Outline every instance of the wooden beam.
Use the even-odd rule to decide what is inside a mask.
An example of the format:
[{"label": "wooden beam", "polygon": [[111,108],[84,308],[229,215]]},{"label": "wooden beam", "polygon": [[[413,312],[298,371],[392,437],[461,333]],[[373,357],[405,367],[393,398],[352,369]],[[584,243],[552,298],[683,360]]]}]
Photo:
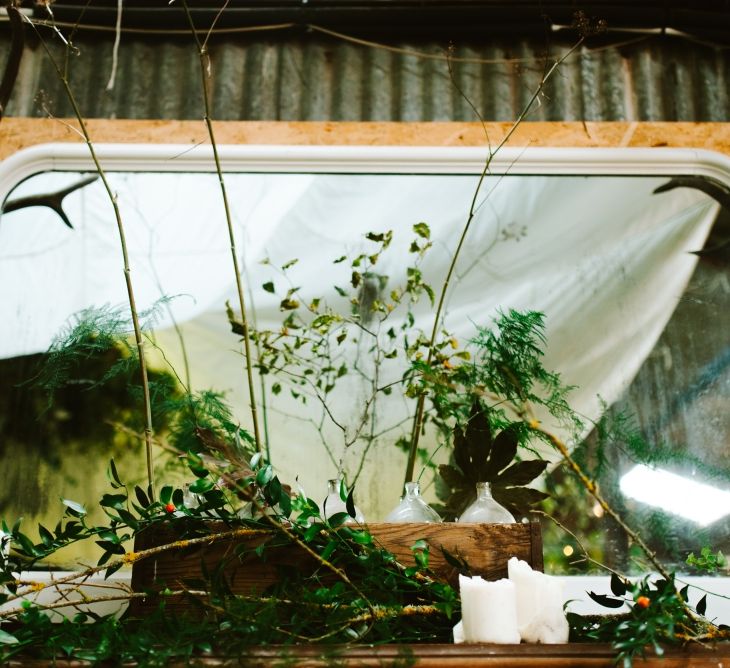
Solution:
[{"label": "wooden beam", "polygon": [[[484,128],[477,123],[436,122],[428,123],[322,122],[268,122],[223,121],[215,123],[219,144],[369,145],[452,146],[487,145]],[[616,122],[526,122],[519,126],[509,142],[509,146],[572,147],[676,147],[700,148],[730,154],[730,123]],[[95,143],[175,143],[193,145],[208,143],[207,134],[203,121],[131,120],[90,119],[87,126]],[[75,121],[54,119],[5,118],[0,125],[0,160],[25,147],[48,142],[82,142]],[[486,123],[486,130],[492,145],[497,144],[510,129],[512,123]]]}]

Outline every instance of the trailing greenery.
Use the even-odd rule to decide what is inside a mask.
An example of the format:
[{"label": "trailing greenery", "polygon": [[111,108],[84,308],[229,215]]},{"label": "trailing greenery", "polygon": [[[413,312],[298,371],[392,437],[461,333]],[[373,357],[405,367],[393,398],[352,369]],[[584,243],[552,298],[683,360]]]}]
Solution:
[{"label": "trailing greenery", "polygon": [[[113,461],[108,469],[112,490],[99,501],[109,521],[102,525],[89,525],[85,508],[66,499],[64,518],[53,528],[40,527],[38,542],[21,530],[21,523],[3,525],[10,554],[0,570],[0,581],[7,591],[0,595],[0,604],[16,600],[18,596],[45,588],[37,583],[18,581],[17,573],[34,565],[70,543],[92,539],[103,551],[96,567],[63,582],[68,587],[79,585],[93,572],[102,570],[107,577],[126,564],[138,564],[161,549],[182,554],[197,541],[205,545],[234,536],[243,537],[229,559],[256,559],[264,563],[279,550],[300,552],[302,568],[293,565],[281,572],[280,581],[249,596],[233,594],[228,582],[224,562],[210,572],[204,570],[191,582],[157,583],[147,598],[156,601],[139,616],[135,612],[120,619],[83,613],[56,626],[31,603],[0,615],[10,622],[0,636],[0,658],[24,657],[85,659],[93,662],[135,660],[144,665],[162,665],[167,658],[186,658],[214,653],[245,657],[247,648],[273,643],[311,642],[339,644],[352,641],[389,642],[448,641],[459,605],[455,590],[430,576],[428,546],[422,540],[413,545],[413,563],[399,564],[363,526],[344,524],[355,513],[351,489],[346,496],[348,511],[324,520],[316,503],[303,495],[291,497],[272,469],[259,457],[245,477],[237,477],[238,469],[222,465],[213,474],[196,455],[189,455],[188,464],[196,479],[187,489],[162,487],[159,500],[152,501],[148,491],[138,486],[130,489],[120,481]],[[183,541],[136,552],[129,550],[131,540],[142,532],[151,532],[157,527]],[[253,502],[255,519],[242,519],[240,496]],[[180,596],[192,603],[187,616],[172,604]],[[265,540],[246,541],[246,535],[263,536]]]},{"label": "trailing greenery", "polygon": [[[571,641],[589,641],[610,642],[617,651],[617,661],[623,664],[624,668],[630,668],[635,657],[645,657],[648,649],[658,656],[664,655],[664,645],[675,645],[691,640],[710,640],[730,637],[730,627],[724,626],[716,627],[703,618],[694,615],[688,605],[688,585],[678,590],[673,575],[668,579],[652,579],[648,576],[636,582],[629,581],[614,574],[611,578],[611,595],[589,592],[589,596],[596,602],[609,609],[621,609],[628,606],[629,613],[619,615],[586,617],[572,613],[567,614],[571,629]],[[705,615],[706,593],[694,604],[694,610],[700,615]]]}]

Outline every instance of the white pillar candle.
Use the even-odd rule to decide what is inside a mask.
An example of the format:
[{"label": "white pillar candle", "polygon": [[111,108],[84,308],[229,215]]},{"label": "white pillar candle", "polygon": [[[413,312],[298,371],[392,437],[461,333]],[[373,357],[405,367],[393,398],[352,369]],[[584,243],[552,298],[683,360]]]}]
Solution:
[{"label": "white pillar candle", "polygon": [[515,585],[507,579],[502,579],[495,582],[488,582],[477,576],[471,578],[459,575],[462,612],[462,621],[464,641],[468,643],[479,642],[502,643],[520,643],[520,638],[517,625]]},{"label": "white pillar candle", "polygon": [[563,599],[562,582],[556,578],[534,570],[525,562],[513,557],[508,560],[508,578],[515,584],[518,627],[521,638],[527,642],[551,644],[568,642],[569,628],[563,609]]}]

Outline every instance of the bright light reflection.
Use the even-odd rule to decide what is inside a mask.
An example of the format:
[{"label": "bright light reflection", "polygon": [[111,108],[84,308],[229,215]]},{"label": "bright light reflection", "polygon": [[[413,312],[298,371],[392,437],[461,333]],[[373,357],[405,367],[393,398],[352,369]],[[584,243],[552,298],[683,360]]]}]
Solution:
[{"label": "bright light reflection", "polygon": [[702,526],[706,526],[730,513],[730,493],[660,469],[654,469],[644,465],[637,465],[620,479],[620,490],[627,496],[644,503],[661,508],[667,512],[692,520]]}]

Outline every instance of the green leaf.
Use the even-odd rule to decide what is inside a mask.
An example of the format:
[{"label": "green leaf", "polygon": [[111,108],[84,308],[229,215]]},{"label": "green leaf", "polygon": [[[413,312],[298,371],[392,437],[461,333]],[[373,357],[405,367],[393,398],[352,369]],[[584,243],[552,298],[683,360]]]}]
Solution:
[{"label": "green leaf", "polygon": [[275,293],[275,287],[273,282],[272,281],[268,281],[262,285],[262,288],[266,291],[270,293]]},{"label": "green leaf", "polygon": [[340,512],[334,514],[329,517],[327,521],[330,526],[334,528],[342,525],[350,519],[350,515],[346,512]]},{"label": "green leaf", "polygon": [[54,538],[50,531],[45,527],[41,523],[38,526],[39,535],[41,540],[46,547],[49,547],[53,542]]},{"label": "green leaf", "polygon": [[83,505],[71,500],[66,499],[62,499],[62,502],[71,513],[75,516],[80,517],[86,515],[86,511]]},{"label": "green leaf", "polygon": [[189,491],[195,494],[203,494],[208,491],[214,488],[215,484],[210,478],[199,478],[189,485]]},{"label": "green leaf", "polygon": [[333,554],[337,545],[337,540],[330,540],[323,551],[320,555],[323,560],[329,560],[330,556]]},{"label": "green leaf", "polygon": [[173,487],[168,485],[162,488],[160,492],[160,501],[163,505],[167,505],[170,501],[172,496]]},{"label": "green leaf", "polygon": [[118,488],[124,486],[120,479],[115,463],[111,458],[108,471],[108,476],[114,488]]},{"label": "green leaf", "polygon": [[413,225],[413,231],[420,237],[426,239],[430,239],[430,229],[428,225],[424,222],[420,222]]},{"label": "green leaf", "polygon": [[296,300],[288,298],[284,298],[280,303],[280,310],[294,310],[300,307],[300,303]]},{"label": "green leaf", "polygon": [[269,463],[258,471],[256,475],[256,482],[259,487],[264,487],[271,481],[274,476],[274,472],[272,467]]},{"label": "green leaf", "polygon": [[5,644],[7,645],[12,644],[16,644],[19,642],[18,638],[7,632],[0,629],[0,644]]},{"label": "green leaf", "polygon": [[352,531],[351,537],[353,541],[361,545],[369,545],[373,543],[373,539],[371,534],[366,531]]},{"label": "green leaf", "polygon": [[707,595],[705,594],[698,602],[695,608],[698,614],[704,616],[706,612],[707,600]]}]

